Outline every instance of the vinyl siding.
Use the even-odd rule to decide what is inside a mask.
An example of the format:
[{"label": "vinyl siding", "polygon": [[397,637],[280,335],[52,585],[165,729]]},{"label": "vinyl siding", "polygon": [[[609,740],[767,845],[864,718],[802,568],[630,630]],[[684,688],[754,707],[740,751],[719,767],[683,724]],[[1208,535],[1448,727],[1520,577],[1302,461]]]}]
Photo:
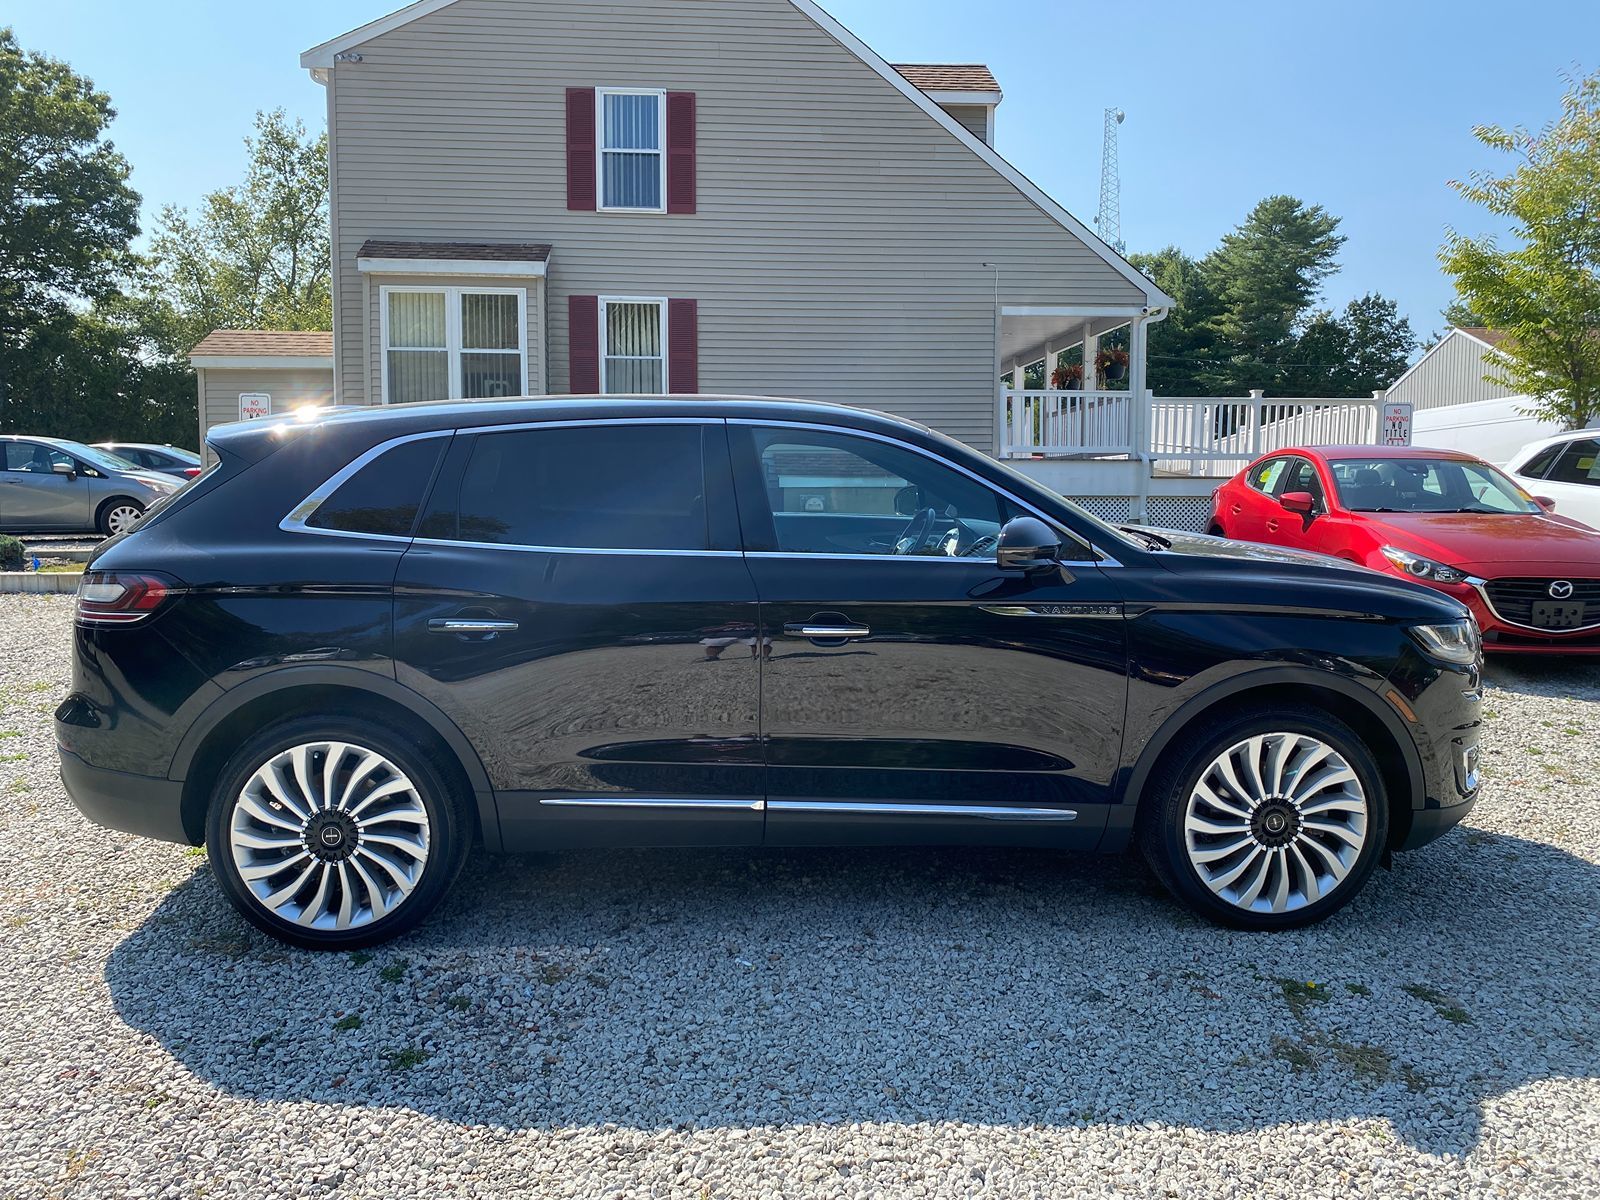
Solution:
[{"label": "vinyl siding", "polygon": [[311,369],[227,369],[203,368],[204,428],[239,421],[239,396],[243,393],[265,393],[271,396],[274,414],[287,412],[304,403],[327,404],[332,403],[333,379],[332,371]]},{"label": "vinyl siding", "polygon": [[524,295],[528,394],[539,395],[547,391],[545,368],[546,336],[542,282],[536,278],[508,276],[395,276],[375,274],[367,277],[365,340],[351,343],[352,353],[357,354],[363,344],[368,350],[359,395],[370,399],[346,399],[344,403],[383,403],[384,355],[381,332],[381,289],[385,286],[478,288],[521,291]]},{"label": "vinyl siding", "polygon": [[[552,242],[546,300],[549,391],[567,390],[567,297],[571,294],[674,296],[699,300],[701,389],[791,395],[877,407],[915,417],[986,450],[994,440],[995,275],[984,263],[998,264],[1002,304],[1135,305],[1145,296],[978,158],[975,153],[784,0],[461,0],[360,46],[363,61],[336,66],[332,118],[336,253],[336,330],[342,403],[365,403],[373,350],[364,286],[353,259],[367,237]],[[564,89],[598,84],[694,91],[698,107],[698,212],[690,217],[566,211]]]},{"label": "vinyl siding", "polygon": [[1394,403],[1412,403],[1417,411],[1505,398],[1514,394],[1512,390],[1484,379],[1490,368],[1492,353],[1476,341],[1458,332],[1451,332],[1417,366],[1412,372],[1389,391],[1386,398]]},{"label": "vinyl siding", "polygon": [[981,141],[987,141],[988,107],[980,105],[952,105],[950,106],[941,106],[965,128]]}]

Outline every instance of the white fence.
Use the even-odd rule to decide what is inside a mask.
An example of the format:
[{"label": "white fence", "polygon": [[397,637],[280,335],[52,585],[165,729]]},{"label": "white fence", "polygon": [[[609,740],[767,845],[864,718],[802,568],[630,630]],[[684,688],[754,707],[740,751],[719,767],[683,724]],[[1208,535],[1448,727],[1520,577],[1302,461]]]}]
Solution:
[{"label": "white fence", "polygon": [[1260,454],[1295,445],[1375,444],[1381,432],[1381,398],[1267,398],[1255,393],[1244,399],[1201,397],[1157,397],[1145,392],[1143,405],[1136,409],[1130,392],[1006,391],[1002,392],[1005,423],[1003,451],[1005,457],[1148,457],[1156,473],[1219,477],[1231,475]]}]

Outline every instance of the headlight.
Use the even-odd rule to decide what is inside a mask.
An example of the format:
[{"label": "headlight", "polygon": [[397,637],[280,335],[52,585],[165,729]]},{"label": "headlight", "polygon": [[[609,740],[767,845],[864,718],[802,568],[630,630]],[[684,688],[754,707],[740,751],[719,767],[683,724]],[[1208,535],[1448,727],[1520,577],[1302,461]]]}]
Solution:
[{"label": "headlight", "polygon": [[1442,661],[1463,665],[1470,665],[1476,662],[1481,650],[1481,638],[1475,621],[1469,617],[1460,621],[1444,624],[1408,626],[1408,631],[1427,653]]},{"label": "headlight", "polygon": [[1456,568],[1392,546],[1383,546],[1380,551],[1386,559],[1403,573],[1421,579],[1450,584],[1460,583],[1469,578],[1468,574]]}]

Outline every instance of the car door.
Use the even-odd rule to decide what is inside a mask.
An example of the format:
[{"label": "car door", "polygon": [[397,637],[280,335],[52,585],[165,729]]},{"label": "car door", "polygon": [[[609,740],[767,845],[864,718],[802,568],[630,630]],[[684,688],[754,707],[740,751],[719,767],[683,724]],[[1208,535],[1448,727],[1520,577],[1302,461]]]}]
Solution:
[{"label": "car door", "polygon": [[[1089,847],[1099,842],[1120,753],[1126,693],[1127,645],[1114,565],[1094,563],[1087,548],[1069,541],[1069,565],[1032,578],[1001,573],[993,558],[1000,524],[1026,507],[973,474],[926,451],[889,438],[848,430],[733,420],[729,427],[746,549],[760,599],[763,657],[762,724],[767,766],[767,842],[774,844],[857,842],[986,842]],[[825,539],[843,518],[882,522],[891,536],[843,551]]]},{"label": "car door", "polygon": [[1582,438],[1568,443],[1548,466],[1543,479],[1519,478],[1519,482],[1533,494],[1547,497],[1555,501],[1555,512],[1600,529],[1600,439]]},{"label": "car door", "polygon": [[[1321,530],[1316,527],[1327,515],[1328,508],[1325,490],[1316,466],[1310,459],[1293,454],[1283,460],[1286,464],[1277,480],[1277,486],[1272,497],[1273,509],[1267,512],[1264,524],[1265,541],[1298,549],[1321,551]],[[1312,514],[1302,514],[1290,511],[1282,506],[1282,497],[1293,493],[1303,493],[1311,496],[1314,506]]]},{"label": "car door", "polygon": [[[88,529],[92,527],[89,482],[77,460],[69,454],[44,444],[23,440],[5,442],[5,471],[0,474],[0,527],[18,530]],[[72,476],[55,471],[58,464],[71,467]]]},{"label": "car door", "polygon": [[1226,512],[1223,516],[1225,530],[1231,538],[1264,543],[1273,539],[1268,536],[1267,521],[1281,511],[1274,494],[1288,464],[1285,456],[1275,456],[1258,462],[1245,474],[1245,487],[1233,489]]},{"label": "car door", "polygon": [[497,793],[501,835],[507,849],[603,844],[758,844],[762,836],[763,770],[758,727],[761,661],[755,588],[740,550],[724,424],[700,420],[601,420],[458,433],[444,461],[417,538],[401,560],[395,583],[395,654],[399,679],[440,706],[475,744]]}]

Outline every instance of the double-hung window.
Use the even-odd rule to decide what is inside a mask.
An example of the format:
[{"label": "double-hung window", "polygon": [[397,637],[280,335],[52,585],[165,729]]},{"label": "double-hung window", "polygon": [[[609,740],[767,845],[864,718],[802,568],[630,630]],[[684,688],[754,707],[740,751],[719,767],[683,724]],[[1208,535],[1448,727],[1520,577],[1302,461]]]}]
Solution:
[{"label": "double-hung window", "polygon": [[602,389],[604,394],[664,394],[667,390],[667,341],[665,317],[667,302],[661,299],[602,298],[600,302]]},{"label": "double-hung window", "polygon": [[390,403],[455,399],[493,399],[527,394],[524,294],[521,290],[442,287],[384,287],[381,292],[384,363],[384,398]]},{"label": "double-hung window", "polygon": [[666,212],[666,92],[661,90],[599,88],[596,93],[598,109],[597,169],[600,210]]}]

